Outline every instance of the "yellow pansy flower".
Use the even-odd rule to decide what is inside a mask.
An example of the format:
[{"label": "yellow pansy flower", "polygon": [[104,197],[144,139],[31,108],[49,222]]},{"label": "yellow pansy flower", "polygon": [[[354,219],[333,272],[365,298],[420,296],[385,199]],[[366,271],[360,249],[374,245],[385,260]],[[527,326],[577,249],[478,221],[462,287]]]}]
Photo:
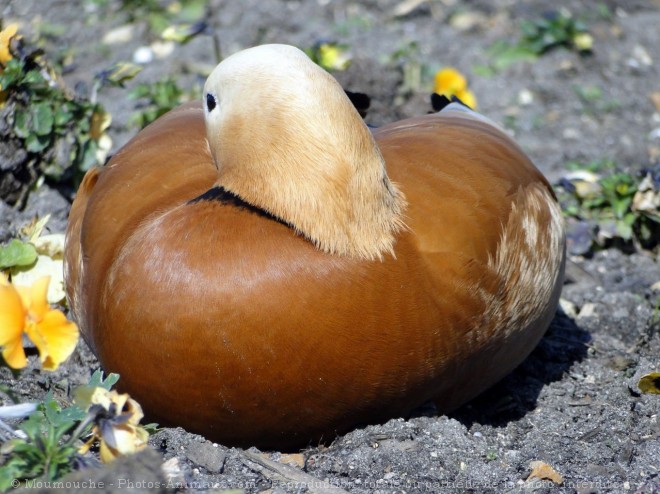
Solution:
[{"label": "yellow pansy flower", "polygon": [[450,67],[442,69],[435,74],[434,83],[434,92],[440,95],[443,95],[449,98],[455,96],[472,109],[476,109],[477,103],[475,95],[468,89],[466,78],[457,70]]},{"label": "yellow pansy flower", "polygon": [[9,45],[11,38],[15,36],[18,30],[18,24],[9,24],[4,30],[0,31],[0,64],[5,64],[13,58],[9,50]]},{"label": "yellow pansy flower", "polygon": [[26,367],[27,361],[22,344],[22,339],[26,315],[27,315],[20,296],[18,292],[13,285],[9,284],[6,278],[0,272],[0,346],[3,347],[2,355],[6,363],[11,367],[16,369]]},{"label": "yellow pansy flower", "polygon": [[62,312],[51,308],[46,299],[50,277],[41,278],[28,287],[16,286],[10,283],[4,275],[0,274],[0,344],[3,348],[2,354],[5,361],[10,367],[17,369],[25,367],[27,362],[22,342],[24,332],[33,341],[39,352],[42,366],[45,370],[54,370],[69,357],[75,348],[79,335],[78,329],[75,323],[68,321]]},{"label": "yellow pansy flower", "polygon": [[99,387],[82,387],[76,391],[76,404],[88,410],[95,406],[101,408],[103,413],[98,413],[91,439],[81,447],[80,453],[85,454],[96,440],[100,441],[100,455],[102,462],[107,463],[122,455],[132,454],[146,447],[148,438],[148,432],[138,424],[143,417],[143,412],[140,405],[127,394],[122,394]]}]

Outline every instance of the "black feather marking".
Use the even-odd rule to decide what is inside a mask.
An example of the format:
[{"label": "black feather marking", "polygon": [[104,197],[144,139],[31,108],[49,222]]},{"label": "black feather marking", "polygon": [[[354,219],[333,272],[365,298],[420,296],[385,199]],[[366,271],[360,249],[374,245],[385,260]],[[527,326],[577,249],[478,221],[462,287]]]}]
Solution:
[{"label": "black feather marking", "polygon": [[189,201],[188,204],[190,205],[205,201],[213,202],[214,201],[233,206],[253,213],[268,219],[275,221],[293,229],[292,225],[267,211],[251,204],[245,201],[240,197],[232,192],[220,186],[215,186],[205,192],[199,196]]},{"label": "black feather marking", "polygon": [[444,95],[440,95],[436,93],[432,93],[430,98],[433,112],[439,112],[446,108],[450,103],[458,103],[469,109],[471,109],[470,107],[457,97],[454,94],[451,99]]},{"label": "black feather marking", "polygon": [[361,116],[364,118],[366,115],[371,103],[371,98],[367,94],[349,91],[345,89],[345,92],[348,97]]},{"label": "black feather marking", "polygon": [[451,103],[451,100],[445,96],[435,93],[431,93],[431,104],[433,111],[438,112],[442,110]]}]

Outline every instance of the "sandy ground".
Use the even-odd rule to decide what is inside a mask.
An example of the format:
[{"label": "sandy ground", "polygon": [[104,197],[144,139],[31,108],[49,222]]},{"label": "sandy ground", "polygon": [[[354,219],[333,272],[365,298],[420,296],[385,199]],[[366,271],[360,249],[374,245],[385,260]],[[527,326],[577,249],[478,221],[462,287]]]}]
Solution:
[{"label": "sandy ground", "polygon": [[[177,487],[195,491],[237,488],[250,492],[328,492],[334,488],[354,492],[605,492],[656,493],[660,491],[660,402],[657,396],[640,394],[635,384],[640,376],[660,367],[659,294],[652,286],[660,280],[660,265],[648,254],[627,255],[609,249],[588,258],[573,256],[574,270],[563,292],[562,308],[539,347],[511,376],[450,416],[438,416],[430,405],[412,417],[355,430],[325,447],[310,447],[295,455],[224,448],[179,429],[163,429],[150,442],[162,454],[74,475],[103,479],[110,490]],[[396,16],[397,8],[410,2],[384,1],[246,1],[238,2],[210,1],[207,22],[218,31],[224,55],[263,42],[285,42],[308,48],[321,38],[349,44],[354,64],[336,76],[347,89],[366,92],[374,99],[367,121],[375,125],[428,111],[429,75],[442,66],[453,65],[467,75],[482,113],[505,126],[552,182],[562,176],[566,162],[614,159],[623,170],[638,170],[659,163],[660,113],[648,96],[660,88],[660,2],[654,1],[582,1],[425,1],[405,15]],[[26,32],[43,32],[45,24],[66,27],[43,46],[49,54],[65,48],[73,53],[73,64],[66,77],[72,88],[117,61],[130,60],[136,49],[153,41],[142,23],[135,23],[129,40],[108,46],[102,36],[126,23],[126,14],[88,2],[53,0],[9,0],[0,5],[0,17],[21,22]],[[516,38],[520,18],[539,18],[547,9],[565,7],[585,21],[594,37],[594,54],[585,57],[568,50],[556,50],[531,63],[519,63],[487,76],[474,67],[490,64],[488,48],[496,41]],[[33,351],[30,368],[16,381],[4,368],[0,375],[25,400],[37,400],[50,390],[63,399],[72,386],[85,382],[98,364],[82,342],[71,360],[54,374],[38,372]],[[211,38],[201,37],[148,65],[130,85],[174,75],[181,85],[201,84],[195,66],[214,64]],[[64,231],[71,194],[45,185],[32,195],[24,212],[15,210],[0,202],[0,238],[5,238],[36,213],[53,212],[52,231]],[[115,150],[137,131],[127,123],[136,106],[122,89],[101,92],[100,100],[112,114]],[[423,78],[420,87],[402,93],[403,63],[421,63]],[[561,485],[544,479],[528,480],[534,461],[544,461],[563,477]],[[579,97],[580,88],[597,88],[602,96],[590,101]],[[157,467],[166,459],[169,486]],[[394,53],[407,48],[409,54],[395,61]],[[152,484],[128,483],[150,477]]]}]

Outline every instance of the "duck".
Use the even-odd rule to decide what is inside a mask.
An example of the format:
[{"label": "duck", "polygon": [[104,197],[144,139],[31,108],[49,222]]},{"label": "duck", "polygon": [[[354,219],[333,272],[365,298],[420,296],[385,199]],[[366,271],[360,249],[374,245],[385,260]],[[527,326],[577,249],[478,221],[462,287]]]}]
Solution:
[{"label": "duck", "polygon": [[420,405],[434,401],[439,413],[450,413],[505,377],[529,355],[550,325],[557,308],[565,270],[565,235],[561,211],[550,184],[510,136],[488,119],[458,103],[447,104],[441,111],[397,121],[378,128],[368,127],[338,82],[296,47],[272,44],[248,48],[223,59],[206,80],[202,101],[181,105],[142,130],[102,167],[87,171],[71,208],[66,238],[65,274],[68,305],[84,337],[106,372],[119,373],[121,388],[140,402],[147,416],[162,425],[179,426],[224,445],[286,450],[327,443],[354,428],[407,416]]}]

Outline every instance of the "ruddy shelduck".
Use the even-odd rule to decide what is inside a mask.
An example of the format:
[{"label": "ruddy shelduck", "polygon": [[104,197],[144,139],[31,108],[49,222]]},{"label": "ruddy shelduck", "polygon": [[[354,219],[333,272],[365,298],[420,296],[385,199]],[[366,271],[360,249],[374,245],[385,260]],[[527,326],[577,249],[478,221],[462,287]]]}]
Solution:
[{"label": "ruddy shelduck", "polygon": [[514,142],[489,120],[454,102],[438,113],[403,120],[374,130],[368,128],[336,80],[295,47],[266,44],[236,53],[219,64],[205,83],[203,103],[180,106],[151,124],[118,152],[105,167],[87,172],[71,210],[66,251],[67,299],[84,336],[106,370],[119,373],[121,386],[141,403],[152,420],[180,426],[226,444],[270,448],[293,448],[328,440],[359,425],[404,415],[432,399],[443,413],[455,409],[507,375],[531,353],[553,319],[562,286],[565,262],[565,238],[561,212],[548,182]]}]

